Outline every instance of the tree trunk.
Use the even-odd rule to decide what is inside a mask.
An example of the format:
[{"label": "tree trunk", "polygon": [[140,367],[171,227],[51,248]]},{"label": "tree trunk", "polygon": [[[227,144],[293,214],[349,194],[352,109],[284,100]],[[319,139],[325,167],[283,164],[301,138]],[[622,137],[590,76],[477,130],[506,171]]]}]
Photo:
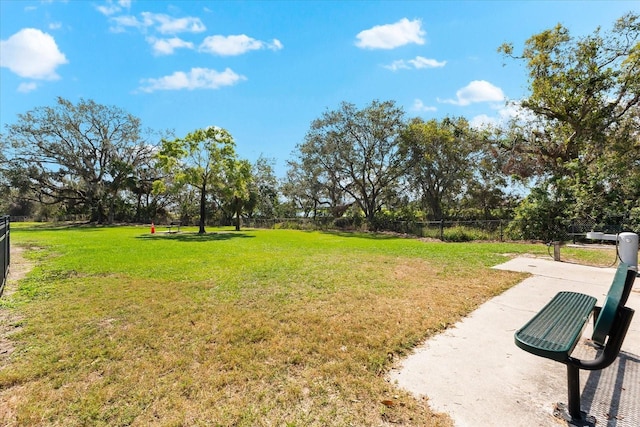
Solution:
[{"label": "tree trunk", "polygon": [[236,207],[236,218],[235,229],[236,231],[240,231],[241,221],[241,217],[242,205],[240,200],[237,196],[235,201]]},{"label": "tree trunk", "polygon": [[97,219],[97,223],[99,224],[103,224],[104,222],[104,214],[102,200],[99,200],[97,204],[96,211]]},{"label": "tree trunk", "polygon": [[200,212],[199,229],[198,233],[200,234],[204,234],[206,233],[205,229],[206,211],[206,184],[203,184],[201,189],[200,206]]},{"label": "tree trunk", "polygon": [[436,200],[432,200],[431,203],[431,209],[433,213],[434,217],[434,219],[439,221],[444,219],[443,216],[443,212],[442,208],[441,203]]},{"label": "tree trunk", "polygon": [[109,206],[108,217],[108,224],[112,225],[115,221],[115,194],[111,199]]},{"label": "tree trunk", "polygon": [[135,221],[136,223],[140,223],[141,222],[140,217],[141,219],[141,204],[142,194],[140,193],[137,194],[136,212],[135,217]]}]

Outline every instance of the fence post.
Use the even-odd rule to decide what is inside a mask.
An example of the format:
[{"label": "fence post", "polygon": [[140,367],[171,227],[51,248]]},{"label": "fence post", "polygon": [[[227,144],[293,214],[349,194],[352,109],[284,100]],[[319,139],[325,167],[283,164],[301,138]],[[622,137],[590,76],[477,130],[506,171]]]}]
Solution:
[{"label": "fence post", "polygon": [[10,261],[10,216],[2,216],[0,219],[0,259],[2,270],[1,268],[0,287],[0,296],[2,296],[8,274]]},{"label": "fence post", "polygon": [[444,219],[441,219],[440,222],[440,240],[443,241],[444,241]]}]

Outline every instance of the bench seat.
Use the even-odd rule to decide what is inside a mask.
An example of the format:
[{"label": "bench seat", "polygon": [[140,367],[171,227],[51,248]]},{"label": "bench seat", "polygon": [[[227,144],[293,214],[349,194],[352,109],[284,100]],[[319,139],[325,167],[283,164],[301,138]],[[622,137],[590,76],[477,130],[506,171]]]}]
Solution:
[{"label": "bench seat", "polygon": [[583,332],[597,301],[594,297],[580,293],[563,291],[559,293],[526,324],[515,333],[515,344],[526,351],[536,355],[561,362],[565,362],[573,351]]}]

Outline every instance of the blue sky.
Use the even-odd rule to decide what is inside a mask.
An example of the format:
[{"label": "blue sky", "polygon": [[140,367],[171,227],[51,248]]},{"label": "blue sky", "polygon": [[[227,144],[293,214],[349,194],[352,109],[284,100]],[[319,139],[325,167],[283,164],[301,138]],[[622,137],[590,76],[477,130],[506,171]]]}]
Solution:
[{"label": "blue sky", "polygon": [[312,120],[346,100],[362,108],[373,100],[394,100],[410,117],[437,118],[462,115],[475,123],[497,122],[510,114],[504,101],[517,100],[526,94],[527,82],[526,70],[514,61],[506,61],[496,50],[503,42],[513,42],[517,53],[527,38],[560,22],[574,35],[591,34],[599,25],[607,31],[623,13],[640,10],[638,1],[164,1],[106,0],[44,1],[0,0],[0,127],[16,121],[17,115],[39,106],[53,106],[58,95],[75,102],[82,98],[120,107],[140,118],[143,126],[158,130],[171,130],[178,136],[213,124],[227,129],[234,137],[240,157],[253,161],[261,155],[276,160],[276,173],[282,177],[295,146],[303,140]]}]

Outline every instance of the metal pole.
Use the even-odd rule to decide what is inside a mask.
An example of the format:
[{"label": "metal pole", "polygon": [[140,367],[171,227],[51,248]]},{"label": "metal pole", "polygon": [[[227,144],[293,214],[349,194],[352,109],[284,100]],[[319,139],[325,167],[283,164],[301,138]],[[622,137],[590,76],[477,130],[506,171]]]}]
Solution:
[{"label": "metal pole", "polygon": [[576,367],[571,365],[567,365],[568,391],[568,408],[570,416],[574,419],[582,419],[582,416],[580,404],[580,390],[579,369]]},{"label": "metal pole", "polygon": [[554,261],[561,261],[560,254],[560,243],[559,241],[555,241],[553,242],[554,250]]}]

